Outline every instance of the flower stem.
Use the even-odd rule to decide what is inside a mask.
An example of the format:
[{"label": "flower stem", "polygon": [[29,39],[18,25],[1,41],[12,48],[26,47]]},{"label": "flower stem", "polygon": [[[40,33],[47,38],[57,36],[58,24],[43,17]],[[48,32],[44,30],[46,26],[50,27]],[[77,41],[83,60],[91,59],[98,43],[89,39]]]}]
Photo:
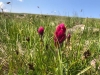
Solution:
[{"label": "flower stem", "polygon": [[[59,70],[58,71],[59,75],[63,75],[63,71],[62,62],[62,58],[61,47],[60,47],[58,52],[58,56],[59,66]],[[59,74],[59,72],[60,72],[60,73]]]}]

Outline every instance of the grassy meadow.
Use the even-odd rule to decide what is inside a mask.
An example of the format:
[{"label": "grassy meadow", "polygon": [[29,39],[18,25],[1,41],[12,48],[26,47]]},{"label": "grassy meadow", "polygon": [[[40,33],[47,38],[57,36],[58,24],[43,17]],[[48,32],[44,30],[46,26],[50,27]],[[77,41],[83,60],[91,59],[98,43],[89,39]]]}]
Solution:
[{"label": "grassy meadow", "polygon": [[[9,13],[2,14],[1,12],[0,17],[0,75],[100,75],[100,23],[100,19],[88,18],[80,18],[75,16],[71,17],[44,15],[39,15],[25,14],[27,15],[19,14],[7,14]],[[71,34],[71,38],[70,43],[71,44],[67,45],[65,40],[62,46],[63,47],[57,48],[55,47],[54,42],[53,35],[54,37],[54,32],[56,27],[59,23],[63,23],[65,24],[67,29],[71,28],[76,25],[84,24],[85,26],[84,30],[80,33],[74,32]],[[38,33],[37,34],[37,30],[41,25],[42,27],[43,25],[44,29],[43,41],[40,40],[40,37]],[[99,31],[92,32],[94,28],[98,28],[99,30]]]}]

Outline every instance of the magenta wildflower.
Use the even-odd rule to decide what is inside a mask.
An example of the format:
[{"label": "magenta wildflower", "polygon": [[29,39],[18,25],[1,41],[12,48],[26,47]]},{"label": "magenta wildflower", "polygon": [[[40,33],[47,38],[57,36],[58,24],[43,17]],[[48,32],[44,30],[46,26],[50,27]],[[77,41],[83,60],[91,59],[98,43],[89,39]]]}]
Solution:
[{"label": "magenta wildflower", "polygon": [[62,29],[64,32],[65,33],[66,32],[66,28],[64,24],[63,23],[59,24],[56,28],[56,32],[57,32]]},{"label": "magenta wildflower", "polygon": [[62,42],[66,39],[66,35],[65,31],[66,33],[66,28],[64,24],[62,23],[60,24],[56,27],[56,30],[54,34],[54,40],[55,44],[59,44],[64,43]]},{"label": "magenta wildflower", "polygon": [[44,29],[41,25],[38,29],[39,36],[40,34],[42,36],[44,32]]},{"label": "magenta wildflower", "polygon": [[44,31],[44,27],[40,26],[38,29],[38,33],[40,36],[40,41],[43,42],[43,37]]}]

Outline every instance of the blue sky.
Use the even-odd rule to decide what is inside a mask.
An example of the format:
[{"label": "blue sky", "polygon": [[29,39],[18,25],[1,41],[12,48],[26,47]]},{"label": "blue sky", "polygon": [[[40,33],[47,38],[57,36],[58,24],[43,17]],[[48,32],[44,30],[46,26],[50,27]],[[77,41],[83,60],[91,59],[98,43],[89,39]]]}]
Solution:
[{"label": "blue sky", "polygon": [[[0,0],[0,2],[3,2],[4,4],[4,8],[8,10],[7,11],[22,13],[31,13],[35,14],[33,13],[38,14],[50,14],[64,16],[74,16],[83,17],[87,17],[100,18],[100,0]],[[8,5],[5,3],[10,1],[12,3],[9,5]],[[11,10],[11,6],[12,4],[12,9]],[[37,7],[38,5],[39,7],[39,8]]]}]

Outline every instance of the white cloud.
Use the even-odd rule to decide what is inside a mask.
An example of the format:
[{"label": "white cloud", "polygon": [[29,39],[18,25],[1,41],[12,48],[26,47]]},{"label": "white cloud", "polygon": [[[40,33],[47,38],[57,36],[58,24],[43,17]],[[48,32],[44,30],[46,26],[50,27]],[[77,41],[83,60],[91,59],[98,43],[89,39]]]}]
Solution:
[{"label": "white cloud", "polygon": [[8,9],[6,9],[5,4],[2,2],[0,2],[0,12],[2,8],[4,12],[8,12]]},{"label": "white cloud", "polygon": [[21,2],[24,0],[17,0]]},{"label": "white cloud", "polygon": [[0,2],[0,8],[4,9],[2,8],[4,8],[4,3],[2,2]]}]

